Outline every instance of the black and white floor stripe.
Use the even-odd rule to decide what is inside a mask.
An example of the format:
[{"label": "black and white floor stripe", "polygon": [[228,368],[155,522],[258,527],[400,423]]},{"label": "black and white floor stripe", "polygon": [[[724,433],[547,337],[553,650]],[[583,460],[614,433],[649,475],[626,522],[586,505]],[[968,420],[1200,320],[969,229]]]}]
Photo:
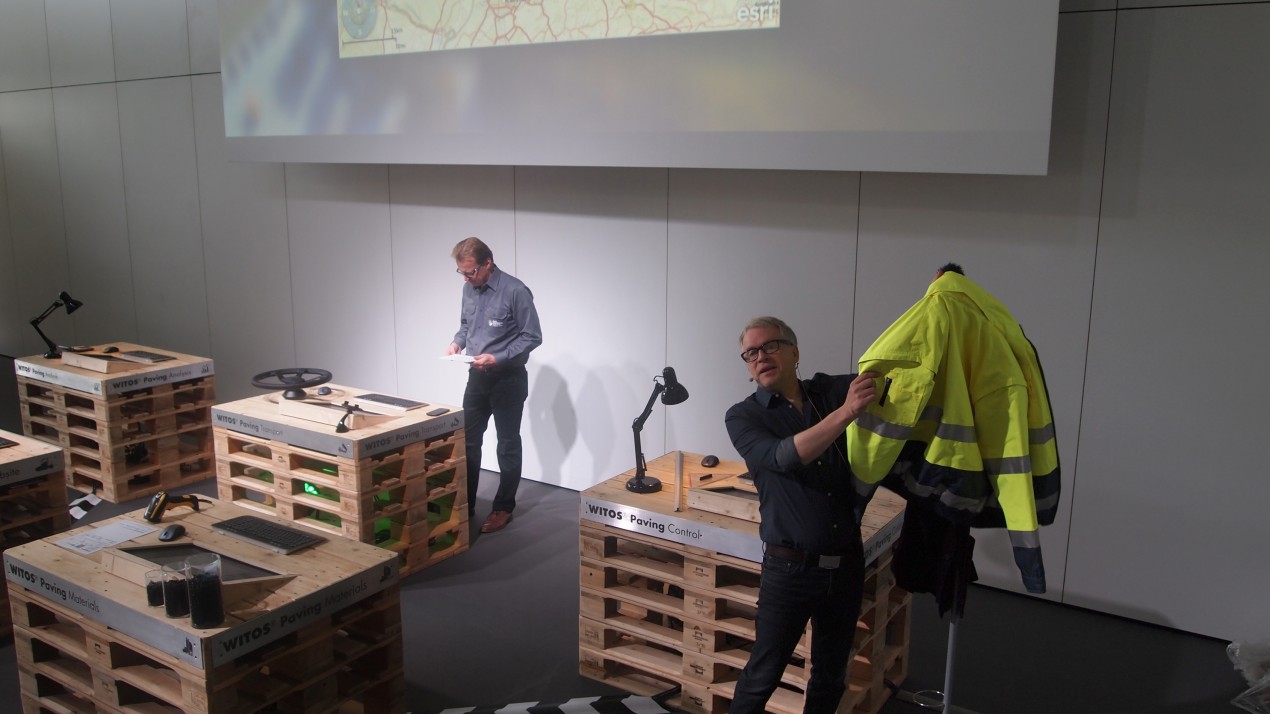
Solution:
[{"label": "black and white floor stripe", "polygon": [[632,695],[612,695],[607,696],[572,699],[562,703],[527,702],[495,706],[445,709],[441,714],[660,714],[674,711],[665,708],[651,698]]}]

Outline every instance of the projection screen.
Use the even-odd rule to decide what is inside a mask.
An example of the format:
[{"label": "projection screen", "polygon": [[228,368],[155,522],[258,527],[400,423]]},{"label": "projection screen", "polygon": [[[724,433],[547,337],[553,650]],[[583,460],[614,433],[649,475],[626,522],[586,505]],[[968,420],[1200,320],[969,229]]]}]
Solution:
[{"label": "projection screen", "polygon": [[661,0],[651,3],[606,3],[595,0],[220,0],[222,76],[228,153],[235,160],[317,162],[686,167],[1043,174],[1047,166],[1058,0]]}]

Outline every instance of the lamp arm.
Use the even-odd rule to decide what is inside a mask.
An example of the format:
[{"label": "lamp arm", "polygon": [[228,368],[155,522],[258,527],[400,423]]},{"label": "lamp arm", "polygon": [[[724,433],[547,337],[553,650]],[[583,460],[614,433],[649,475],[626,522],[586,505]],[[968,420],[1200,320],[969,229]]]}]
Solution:
[{"label": "lamp arm", "polygon": [[43,356],[48,359],[54,359],[58,357],[61,352],[58,346],[49,338],[45,334],[40,327],[38,320],[32,320],[31,324],[48,347],[47,351]]},{"label": "lamp arm", "polygon": [[646,470],[646,463],[643,455],[640,435],[644,424],[651,414],[652,409],[657,398],[666,388],[663,384],[655,381],[652,393],[643,411],[634,421],[632,425],[634,437],[634,446],[636,458],[636,469],[635,478],[641,480],[645,477]]},{"label": "lamp arm", "polygon": [[30,321],[30,324],[38,329],[39,324],[58,308],[63,306],[63,303],[59,300],[55,300],[47,309],[38,316]]}]

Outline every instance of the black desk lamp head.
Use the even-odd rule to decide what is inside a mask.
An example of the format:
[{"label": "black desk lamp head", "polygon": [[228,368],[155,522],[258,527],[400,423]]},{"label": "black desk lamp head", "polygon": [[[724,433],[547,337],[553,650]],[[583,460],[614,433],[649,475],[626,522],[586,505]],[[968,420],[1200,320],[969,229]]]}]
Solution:
[{"label": "black desk lamp head", "polygon": [[44,355],[45,358],[52,359],[59,357],[63,348],[60,347],[46,336],[40,328],[40,324],[55,311],[59,308],[64,307],[68,315],[74,312],[81,307],[83,303],[71,297],[66,291],[62,291],[52,304],[42,313],[30,322],[49,349]]},{"label": "black desk lamp head", "polygon": [[674,369],[668,365],[660,376],[661,382],[654,376],[654,388],[643,411],[633,422],[634,445],[636,458],[636,469],[635,476],[627,481],[627,489],[636,493],[655,493],[661,489],[660,479],[646,475],[646,463],[642,451],[640,434],[643,426],[650,414],[659,394],[664,405],[674,405],[686,401],[689,395],[687,389],[677,381]]}]

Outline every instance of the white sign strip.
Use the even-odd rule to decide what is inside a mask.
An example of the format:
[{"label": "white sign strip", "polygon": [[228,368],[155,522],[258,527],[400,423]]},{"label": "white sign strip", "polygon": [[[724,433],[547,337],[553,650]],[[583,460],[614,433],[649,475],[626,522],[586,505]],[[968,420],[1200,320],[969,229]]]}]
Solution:
[{"label": "white sign strip", "polygon": [[64,466],[63,451],[57,451],[49,453],[36,455],[22,459],[0,464],[0,487],[32,479],[56,471],[63,470]]}]

